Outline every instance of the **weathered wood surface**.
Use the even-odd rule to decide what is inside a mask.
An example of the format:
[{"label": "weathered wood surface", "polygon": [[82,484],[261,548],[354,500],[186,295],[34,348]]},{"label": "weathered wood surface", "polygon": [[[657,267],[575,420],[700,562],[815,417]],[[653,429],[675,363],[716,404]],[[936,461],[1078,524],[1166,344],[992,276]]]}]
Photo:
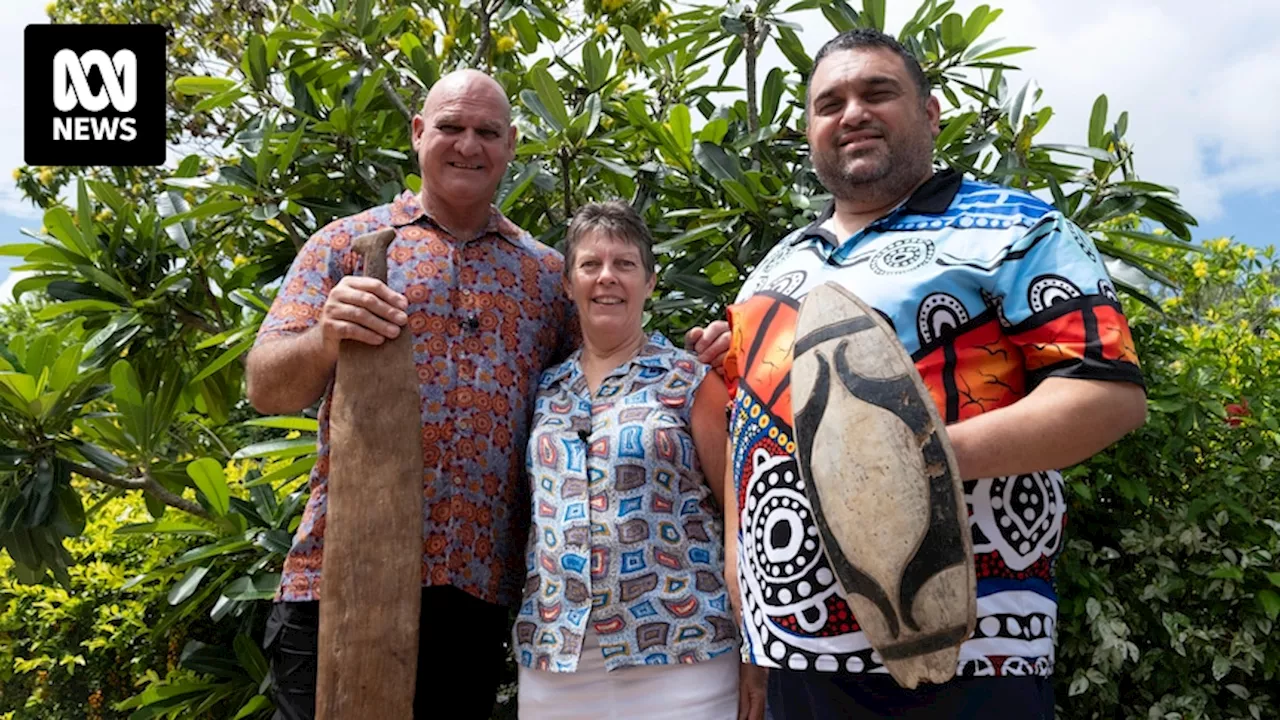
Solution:
[{"label": "weathered wood surface", "polygon": [[825,552],[862,629],[899,685],[912,689],[920,682],[943,683],[955,675],[960,644],[973,632],[976,608],[976,584],[971,540],[961,481],[943,423],[921,378],[891,327],[871,308],[843,288],[829,282],[808,293],[798,317],[791,380],[799,463]]},{"label": "weathered wood surface", "polygon": [[[406,326],[398,337],[376,347],[353,341],[342,341],[329,419],[330,465],[321,592],[316,716],[321,720],[366,720],[371,718],[412,719],[418,648],[421,583],[423,476],[418,381],[412,355],[412,334]],[[353,246],[363,259],[366,276],[386,281],[388,246],[396,235],[392,229],[358,237]]]}]

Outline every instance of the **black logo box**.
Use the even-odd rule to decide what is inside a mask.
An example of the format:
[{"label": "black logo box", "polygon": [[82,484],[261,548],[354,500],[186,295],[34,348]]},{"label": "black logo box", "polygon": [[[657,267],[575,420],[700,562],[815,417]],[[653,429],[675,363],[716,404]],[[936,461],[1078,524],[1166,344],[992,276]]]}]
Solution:
[{"label": "black logo box", "polygon": [[[163,25],[28,25],[24,30],[24,161],[30,165],[109,166],[163,165],[166,158],[165,107],[166,31]],[[135,53],[137,72],[137,102],[131,111],[119,113],[110,102],[103,110],[92,113],[79,105],[67,112],[59,111],[54,102],[54,56],[63,49],[73,50],[79,57],[91,50],[100,50],[110,57],[124,48]],[[115,139],[55,139],[55,121],[74,122],[74,118],[87,118],[100,124],[131,118],[135,138],[123,140],[119,131]],[[90,92],[102,93],[104,81],[98,68],[89,68],[86,73]]]}]

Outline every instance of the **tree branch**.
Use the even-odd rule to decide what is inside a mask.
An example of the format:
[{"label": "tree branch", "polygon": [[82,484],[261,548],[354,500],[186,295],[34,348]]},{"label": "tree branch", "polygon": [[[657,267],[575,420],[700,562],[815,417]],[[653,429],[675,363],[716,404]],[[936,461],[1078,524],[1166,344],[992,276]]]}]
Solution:
[{"label": "tree branch", "polygon": [[757,36],[759,32],[759,22],[753,14],[748,14],[746,21],[746,32],[742,39],[745,53],[746,71],[746,98],[749,132],[754,133],[759,130],[759,116],[757,94],[757,67],[760,47],[757,43]]},{"label": "tree branch", "polygon": [[479,4],[480,23],[479,42],[470,62],[470,67],[479,68],[481,62],[484,61],[486,68],[491,70],[491,63],[489,63],[490,29],[490,23],[491,15],[496,7],[492,8],[487,0],[483,0]]},{"label": "tree branch", "polygon": [[414,114],[399,96],[395,89],[385,77],[381,81],[380,85],[383,91],[388,98],[404,117],[411,126]]},{"label": "tree branch", "polygon": [[205,519],[211,519],[209,513],[197,503],[186,499],[170,491],[153,478],[145,474],[137,478],[124,478],[116,476],[91,466],[70,463],[71,469],[75,473],[109,486],[129,490],[140,490],[153,496],[168,506],[176,508]]}]

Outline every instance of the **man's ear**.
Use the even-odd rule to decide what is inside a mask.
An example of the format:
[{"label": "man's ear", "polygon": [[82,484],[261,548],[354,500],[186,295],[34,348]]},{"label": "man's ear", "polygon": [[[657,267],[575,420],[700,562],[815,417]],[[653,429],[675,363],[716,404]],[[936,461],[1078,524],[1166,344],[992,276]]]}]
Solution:
[{"label": "man's ear", "polygon": [[513,158],[518,137],[518,131],[515,125],[513,124],[509,127],[508,138],[508,150]]},{"label": "man's ear", "polygon": [[425,121],[420,114],[416,114],[413,118],[411,124],[411,146],[417,153],[419,141],[425,129]]},{"label": "man's ear", "polygon": [[936,96],[931,95],[926,101],[925,108],[926,114],[929,120],[932,135],[936,138],[940,133],[940,104]]}]

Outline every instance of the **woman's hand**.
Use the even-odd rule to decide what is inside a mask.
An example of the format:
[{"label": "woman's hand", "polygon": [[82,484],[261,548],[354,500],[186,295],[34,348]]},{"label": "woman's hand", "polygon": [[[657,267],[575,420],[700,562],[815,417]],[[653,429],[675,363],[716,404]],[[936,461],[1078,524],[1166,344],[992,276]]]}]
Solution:
[{"label": "woman's hand", "polygon": [[738,720],[763,720],[765,708],[766,688],[768,669],[748,663],[741,663],[740,669],[738,715]]}]

